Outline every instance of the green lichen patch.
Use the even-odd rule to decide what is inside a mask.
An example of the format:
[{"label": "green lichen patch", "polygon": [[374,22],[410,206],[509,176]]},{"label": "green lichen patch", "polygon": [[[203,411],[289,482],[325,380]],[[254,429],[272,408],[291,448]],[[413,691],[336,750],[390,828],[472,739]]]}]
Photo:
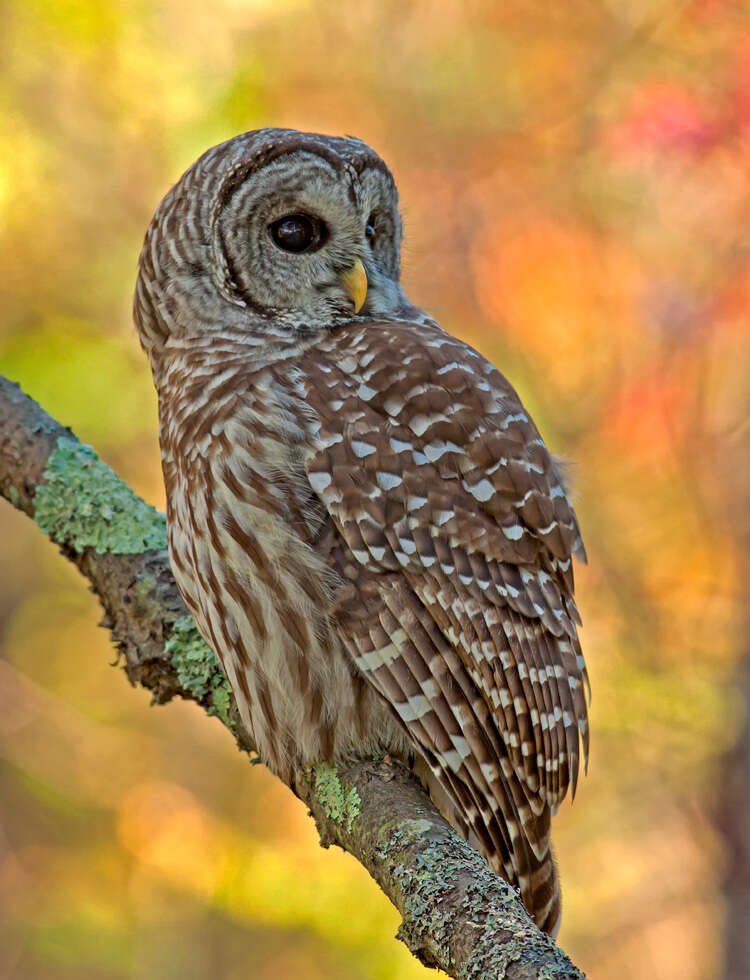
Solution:
[{"label": "green lichen patch", "polygon": [[[477,855],[465,841],[430,840],[424,820],[405,820],[390,837],[388,848],[393,858],[420,838],[422,848],[411,865],[397,861],[393,874],[400,890],[404,918],[397,935],[427,965],[450,968],[451,974],[462,980],[502,980],[509,975],[534,977],[538,980],[583,980],[562,951],[555,947],[549,938],[538,932],[522,905],[515,889],[482,864],[477,865]],[[471,924],[476,933],[469,947],[455,945],[455,920]],[[455,950],[460,952],[463,961],[456,973]],[[510,967],[517,962],[524,964],[522,970],[515,973]]]},{"label": "green lichen patch", "polygon": [[149,600],[153,591],[157,585],[156,579],[150,575],[143,575],[138,581],[135,588],[135,593],[136,601],[141,602]]},{"label": "green lichen patch", "polygon": [[361,799],[355,786],[347,790],[342,784],[335,770],[328,765],[319,765],[314,767],[315,785],[315,792],[327,816],[335,822],[345,824],[347,832],[351,832],[355,821],[361,810]]},{"label": "green lichen patch", "polygon": [[155,578],[147,573],[138,576],[132,592],[134,604],[133,609],[133,614],[144,619],[158,620],[162,617],[163,608],[159,600],[157,592],[157,582]]},{"label": "green lichen patch", "polygon": [[202,638],[192,618],[187,615],[175,621],[171,635],[165,646],[182,686],[200,701],[210,695],[210,704],[207,708],[208,713],[217,717],[231,729],[232,725],[230,718],[231,694],[229,683],[215,654]]},{"label": "green lichen patch", "polygon": [[47,463],[42,482],[36,490],[34,517],[40,528],[58,543],[70,546],[78,553],[89,547],[99,553],[136,554],[149,550],[160,550],[166,547],[165,517],[137,496],[95,453],[92,448],[69,438],[61,437]]},{"label": "green lichen patch", "polygon": [[403,831],[411,833],[416,838],[420,837],[434,830],[435,826],[434,822],[428,820],[423,818],[417,819],[409,819],[401,821],[401,827]]}]

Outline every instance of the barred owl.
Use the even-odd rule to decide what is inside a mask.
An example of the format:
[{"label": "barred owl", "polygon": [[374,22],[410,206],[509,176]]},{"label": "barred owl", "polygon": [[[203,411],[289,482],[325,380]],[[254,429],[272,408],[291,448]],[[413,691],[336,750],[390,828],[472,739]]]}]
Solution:
[{"label": "barred owl", "polygon": [[580,532],[561,474],[515,391],[494,366],[407,301],[399,281],[401,226],[394,180],[385,163],[360,140],[269,129],[245,134],[207,151],[164,198],[152,220],[140,257],[134,318],[157,385],[171,562],[179,587],[202,634],[219,657],[262,760],[287,783],[300,765],[387,753],[412,764],[446,817],[519,892],[539,926],[554,934],[561,918],[559,886],[550,844],[550,817],[577,779],[580,754],[587,757],[587,676],[577,637],[571,556],[585,558]]}]

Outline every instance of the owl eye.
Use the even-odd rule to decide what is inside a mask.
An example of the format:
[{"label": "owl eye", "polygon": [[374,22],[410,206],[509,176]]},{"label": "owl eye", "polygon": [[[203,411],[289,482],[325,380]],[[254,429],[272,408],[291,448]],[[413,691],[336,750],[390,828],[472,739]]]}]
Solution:
[{"label": "owl eye", "polygon": [[368,241],[372,244],[376,236],[377,220],[377,215],[373,212],[368,219],[365,229],[365,235]]},{"label": "owl eye", "polygon": [[286,251],[293,253],[300,253],[314,250],[319,247],[325,242],[327,235],[326,225],[318,219],[304,214],[291,214],[284,216],[271,224],[269,230],[272,239],[277,246]]}]

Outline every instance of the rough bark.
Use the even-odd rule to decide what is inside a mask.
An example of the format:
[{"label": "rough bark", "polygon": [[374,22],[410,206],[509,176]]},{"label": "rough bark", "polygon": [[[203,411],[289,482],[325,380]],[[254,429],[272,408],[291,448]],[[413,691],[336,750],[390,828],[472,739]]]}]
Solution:
[{"label": "rough bark", "polygon": [[[134,495],[94,454],[8,380],[0,378],[0,494],[37,522],[86,577],[105,610],[105,622],[131,683],[150,689],[156,703],[162,704],[177,696],[196,701],[224,722],[244,752],[253,753],[252,740],[243,728],[227,684],[212,652],[201,641],[172,579],[165,546],[163,517]],[[414,777],[400,766],[385,758],[336,767],[324,765],[296,773],[293,789],[308,806],[316,822],[323,845],[337,844],[349,852],[366,868],[403,916],[399,936],[419,960],[463,980],[553,980],[579,980],[583,975],[559,948],[535,927],[512,888],[490,870],[482,858],[441,817]]]}]

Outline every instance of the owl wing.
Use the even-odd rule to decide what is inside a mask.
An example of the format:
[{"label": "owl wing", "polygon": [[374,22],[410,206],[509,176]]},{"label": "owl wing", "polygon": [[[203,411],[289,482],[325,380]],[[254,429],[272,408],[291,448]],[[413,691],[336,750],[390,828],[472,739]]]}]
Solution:
[{"label": "owl wing", "polygon": [[[512,387],[481,355],[432,324],[373,323],[334,330],[318,349],[321,356],[305,366],[305,394],[316,420],[316,445],[306,462],[310,484],[328,509],[346,546],[335,559],[339,572],[360,605],[369,629],[356,635],[357,662],[389,700],[412,735],[425,720],[443,714],[442,746],[434,732],[417,741],[430,744],[444,770],[461,764],[463,790],[467,772],[477,807],[486,806],[487,782],[500,782],[531,847],[545,847],[533,822],[546,819],[577,780],[580,739],[587,754],[586,672],[577,638],[571,555],[584,556],[579,529],[558,469]],[[373,628],[372,609],[385,619]],[[445,743],[449,722],[457,732]]]},{"label": "owl wing", "polygon": [[494,868],[520,889],[523,901],[542,929],[553,932],[560,917],[559,891],[550,848],[550,809],[544,806],[538,814],[532,811],[509,763],[504,742],[481,693],[462,660],[410,586],[398,573],[380,575],[375,582],[367,571],[353,568],[344,542],[336,566],[347,571],[348,587],[344,588],[334,613],[340,634],[363,675],[391,705],[428,769],[417,768],[440,810],[468,839],[472,839]]}]

